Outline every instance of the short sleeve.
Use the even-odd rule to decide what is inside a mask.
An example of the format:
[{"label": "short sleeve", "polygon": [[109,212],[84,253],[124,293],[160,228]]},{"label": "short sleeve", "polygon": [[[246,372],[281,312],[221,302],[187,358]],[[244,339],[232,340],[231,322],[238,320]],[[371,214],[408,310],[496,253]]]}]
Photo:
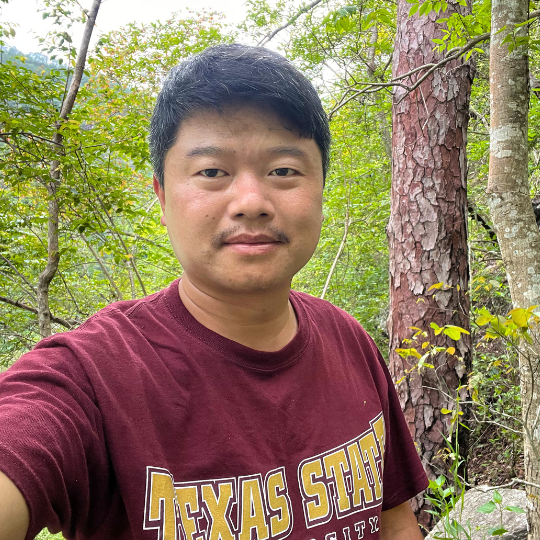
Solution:
[{"label": "short sleeve", "polygon": [[16,485],[26,500],[30,514],[30,524],[27,539],[32,539],[44,526],[55,532],[62,531],[66,537],[75,537],[75,527],[84,536],[89,536],[106,517],[111,469],[106,447],[101,415],[96,405],[92,388],[80,363],[68,347],[55,345],[54,337],[41,343],[34,350],[20,358],[6,371],[0,374],[0,468]]},{"label": "short sleeve", "polygon": [[382,511],[391,509],[407,501],[428,487],[428,479],[423,467],[404,417],[392,379],[387,367],[379,351],[377,351],[378,357],[384,371],[388,386],[388,399],[385,458],[384,460],[383,481],[384,490]]}]

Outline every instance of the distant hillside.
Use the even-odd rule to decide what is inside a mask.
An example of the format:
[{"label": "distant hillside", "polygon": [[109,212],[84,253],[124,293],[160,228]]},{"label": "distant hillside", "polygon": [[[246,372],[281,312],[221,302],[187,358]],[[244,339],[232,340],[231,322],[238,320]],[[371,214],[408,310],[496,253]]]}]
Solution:
[{"label": "distant hillside", "polygon": [[[44,72],[48,73],[53,70],[57,70],[61,71],[65,70],[65,65],[61,65],[55,60],[49,59],[47,55],[35,52],[26,54],[20,51],[15,47],[0,46],[0,63],[4,63],[10,61],[19,66],[23,66],[28,69],[40,74]],[[81,87],[85,85],[88,80],[88,76],[84,74],[81,81]],[[72,74],[70,73],[70,79]]]},{"label": "distant hillside", "polygon": [[[28,69],[40,73],[45,70],[47,73],[53,69],[58,69],[62,67],[57,62],[49,60],[49,58],[44,54],[35,52],[27,54],[20,51],[15,47],[4,47],[0,47],[0,62],[3,63],[10,61],[19,66],[24,66]],[[21,60],[22,56],[25,60]]]}]

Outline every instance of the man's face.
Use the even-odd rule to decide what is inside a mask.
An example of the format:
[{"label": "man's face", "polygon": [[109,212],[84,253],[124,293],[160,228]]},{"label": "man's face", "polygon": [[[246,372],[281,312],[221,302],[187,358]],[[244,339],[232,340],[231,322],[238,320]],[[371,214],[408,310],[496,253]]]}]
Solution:
[{"label": "man's face", "polygon": [[189,280],[200,289],[217,293],[229,291],[248,294],[290,286],[292,278],[307,262],[315,250],[320,234],[322,219],[323,170],[320,150],[313,140],[299,137],[285,128],[275,115],[262,109],[249,106],[231,106],[221,114],[212,110],[199,111],[181,124],[175,144],[165,156],[163,190],[154,179],[154,186],[163,210],[162,224],[166,225],[174,251]]}]

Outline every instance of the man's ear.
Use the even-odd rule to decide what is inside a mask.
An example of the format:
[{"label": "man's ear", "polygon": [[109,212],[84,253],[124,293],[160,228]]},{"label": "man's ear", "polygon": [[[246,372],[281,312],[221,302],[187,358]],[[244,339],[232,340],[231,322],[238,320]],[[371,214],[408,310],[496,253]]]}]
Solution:
[{"label": "man's ear", "polygon": [[166,226],[165,213],[165,193],[164,188],[162,188],[158,180],[154,174],[153,179],[153,188],[155,193],[159,200],[162,211],[162,215],[160,221],[163,226]]}]

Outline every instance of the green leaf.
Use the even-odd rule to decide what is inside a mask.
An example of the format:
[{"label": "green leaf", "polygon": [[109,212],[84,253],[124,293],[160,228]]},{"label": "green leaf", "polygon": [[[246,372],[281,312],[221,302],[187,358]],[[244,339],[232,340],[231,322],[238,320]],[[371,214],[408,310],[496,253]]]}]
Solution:
[{"label": "green leaf", "polygon": [[439,335],[444,329],[444,327],[439,327],[436,323],[432,322],[431,321],[430,326],[434,331],[435,336]]},{"label": "green leaf", "polygon": [[429,489],[435,490],[439,487],[435,480],[429,480]]},{"label": "green leaf", "polygon": [[528,327],[528,321],[532,315],[532,313],[522,308],[515,308],[509,312],[512,320],[518,327]]},{"label": "green leaf", "polygon": [[482,513],[488,514],[492,513],[495,509],[497,505],[492,501],[490,501],[479,507],[476,511]]},{"label": "green leaf", "polygon": [[516,513],[526,513],[526,510],[520,507],[514,506],[507,506],[503,509]]},{"label": "green leaf", "polygon": [[504,533],[509,532],[503,527],[491,527],[488,529],[488,533],[493,536],[502,536]]},{"label": "green leaf", "polygon": [[409,11],[409,12],[408,16],[411,17],[417,12],[419,8],[419,4],[417,3],[415,4],[413,4]]},{"label": "green leaf", "polygon": [[502,497],[498,491],[496,490],[494,490],[493,497],[493,501],[498,504],[500,504],[502,501]]},{"label": "green leaf", "polygon": [[427,1],[423,3],[419,10],[419,15],[422,16],[426,15],[427,13],[428,15],[431,10],[431,3]]},{"label": "green leaf", "polygon": [[453,340],[455,340],[455,341],[460,339],[462,333],[468,334],[470,333],[466,330],[462,328],[452,325],[446,325],[444,328],[443,333],[448,336]]}]

